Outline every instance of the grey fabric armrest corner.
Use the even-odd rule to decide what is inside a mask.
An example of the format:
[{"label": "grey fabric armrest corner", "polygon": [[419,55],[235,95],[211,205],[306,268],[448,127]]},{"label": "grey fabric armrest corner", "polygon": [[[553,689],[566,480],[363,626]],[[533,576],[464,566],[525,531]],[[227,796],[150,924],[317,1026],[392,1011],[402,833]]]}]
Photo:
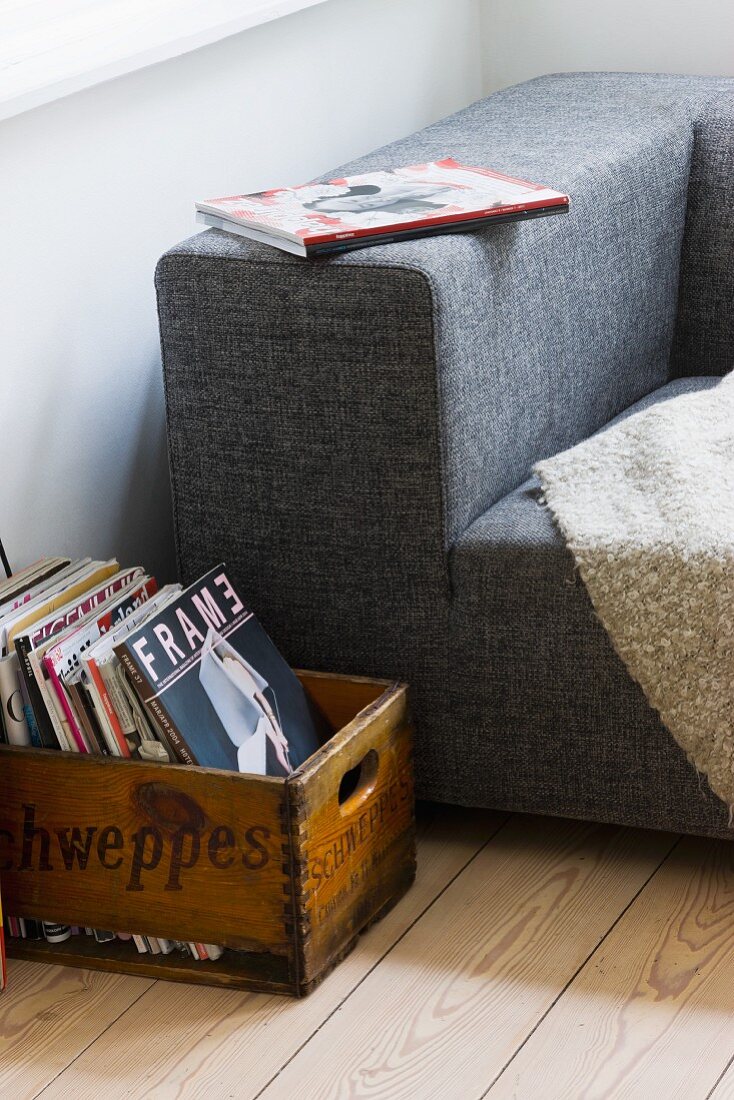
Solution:
[{"label": "grey fabric armrest corner", "polygon": [[308,639],[329,635],[331,645],[318,653],[318,666],[364,668],[362,640],[377,611],[385,622],[384,668],[395,671],[413,633],[429,631],[437,602],[448,589],[431,289],[423,273],[400,267],[302,261],[213,230],[181,246],[161,259],[156,277],[162,338],[177,546],[182,577],[191,579],[216,560],[226,560],[245,591],[257,592],[266,626],[288,654],[288,638],[307,640],[298,657],[308,661]]}]

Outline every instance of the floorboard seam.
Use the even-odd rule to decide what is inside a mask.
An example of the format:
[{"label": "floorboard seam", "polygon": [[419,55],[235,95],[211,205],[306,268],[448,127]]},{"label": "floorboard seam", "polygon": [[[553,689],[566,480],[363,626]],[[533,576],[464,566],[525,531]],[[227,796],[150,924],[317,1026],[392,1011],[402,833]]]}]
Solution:
[{"label": "floorboard seam", "polygon": [[491,1091],[538,1029],[605,941],[613,930],[674,851],[682,839],[682,835],[678,835],[673,844],[618,915],[595,946],[589,953],[539,1018],[520,1044],[477,1100],[486,1100]]},{"label": "floorboard seam", "polygon": [[[80,1057],[92,1046],[136,1004],[159,982],[159,979],[153,979],[148,987],[139,994],[115,1019],[110,1021],[98,1034],[93,1037],[87,1045],[74,1056],[74,1058],[48,1081],[39,1092],[34,1094],[31,1100],[38,1100],[61,1076],[69,1071]],[[42,963],[36,965],[47,965]]]},{"label": "floorboard seam", "polygon": [[362,977],[283,1064],[250,1100],[258,1100],[288,1066],[301,1052],[375,970],[392,952],[411,930],[439,900],[443,895],[505,827],[513,815],[508,813],[504,820],[499,823],[497,827],[486,840],[460,868],[425,907],[376,961]]},{"label": "floorboard seam", "polygon": [[734,1062],[734,1056],[733,1054],[716,1080],[710,1091],[707,1094],[705,1100],[711,1100],[716,1090],[724,1077]]}]

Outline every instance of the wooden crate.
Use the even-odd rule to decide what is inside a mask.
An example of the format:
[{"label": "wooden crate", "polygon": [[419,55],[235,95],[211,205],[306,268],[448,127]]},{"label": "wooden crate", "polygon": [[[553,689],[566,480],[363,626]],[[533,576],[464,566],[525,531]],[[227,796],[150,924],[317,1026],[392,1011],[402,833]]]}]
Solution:
[{"label": "wooden crate", "polygon": [[309,695],[335,733],[314,756],[286,780],[194,767],[172,766],[23,748],[0,746],[0,870],[5,911],[17,916],[221,945],[227,949],[217,962],[138,954],[131,941],[101,945],[84,935],[58,945],[10,939],[11,956],[194,982],[305,995],[353,945],[359,933],[401,897],[415,877],[415,854],[412,740],[405,685],[369,679],[303,672],[298,674]]}]

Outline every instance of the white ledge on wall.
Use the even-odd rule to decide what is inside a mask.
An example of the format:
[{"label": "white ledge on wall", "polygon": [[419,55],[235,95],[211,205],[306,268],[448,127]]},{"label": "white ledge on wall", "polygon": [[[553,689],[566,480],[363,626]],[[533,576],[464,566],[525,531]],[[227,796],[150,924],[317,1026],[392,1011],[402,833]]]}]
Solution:
[{"label": "white ledge on wall", "polygon": [[317,4],[325,0],[0,0],[0,121],[92,85],[199,48],[265,22]]}]

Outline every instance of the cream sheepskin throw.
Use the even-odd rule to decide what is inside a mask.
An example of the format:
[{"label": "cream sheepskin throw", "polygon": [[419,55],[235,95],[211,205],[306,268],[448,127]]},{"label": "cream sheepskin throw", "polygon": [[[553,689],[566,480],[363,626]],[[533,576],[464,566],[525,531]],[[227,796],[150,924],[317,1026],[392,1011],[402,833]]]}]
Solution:
[{"label": "cream sheepskin throw", "polygon": [[713,388],[666,400],[535,466],[547,503],[573,554],[596,611],[622,660],[691,762],[707,778],[713,791],[730,807],[734,807],[734,373]]}]

